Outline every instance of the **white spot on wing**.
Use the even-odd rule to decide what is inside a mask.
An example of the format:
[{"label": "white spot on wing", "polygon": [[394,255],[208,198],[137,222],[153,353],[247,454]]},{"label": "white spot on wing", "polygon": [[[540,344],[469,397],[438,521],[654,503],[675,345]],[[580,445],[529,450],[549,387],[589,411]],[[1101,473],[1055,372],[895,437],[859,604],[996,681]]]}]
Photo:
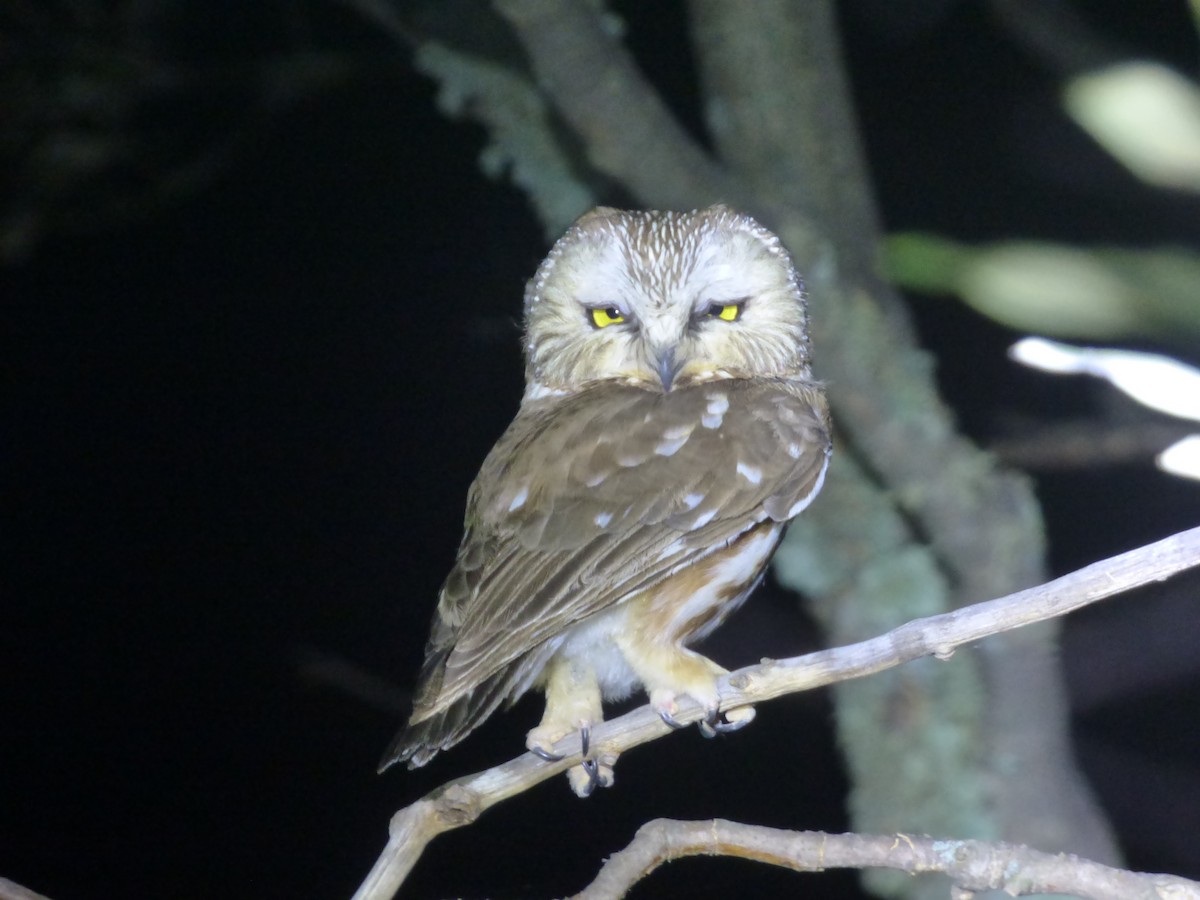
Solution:
[{"label": "white spot on wing", "polygon": [[705,428],[716,429],[722,424],[724,413],[729,409],[729,403],[727,395],[723,393],[709,394],[706,409],[706,414],[702,416],[701,421]]},{"label": "white spot on wing", "polygon": [[761,482],[762,476],[762,472],[761,468],[738,461],[736,469],[738,474],[745,478],[752,484],[757,485]]},{"label": "white spot on wing", "polygon": [[596,515],[594,519],[595,524],[601,528],[606,528],[612,520],[613,516],[612,512],[603,512]]},{"label": "white spot on wing", "polygon": [[509,512],[515,511],[524,505],[528,497],[528,486],[523,486],[519,492],[514,496],[508,508]]},{"label": "white spot on wing", "polygon": [[803,452],[803,448],[801,445],[793,443],[789,443],[787,447],[787,454],[794,459],[799,459]]},{"label": "white spot on wing", "polygon": [[704,494],[694,493],[688,493],[683,500],[684,504],[688,510],[694,509],[704,500],[705,496]]},{"label": "white spot on wing", "polygon": [[663,437],[667,439],[685,438],[691,434],[694,428],[694,424],[684,424],[670,427],[664,430]]},{"label": "white spot on wing", "polygon": [[706,525],[714,519],[718,510],[714,508],[700,514],[693,523],[690,530],[695,530],[701,528]]},{"label": "white spot on wing", "polygon": [[688,440],[688,435],[681,436],[683,437],[670,438],[666,438],[655,446],[655,454],[662,456],[671,456],[681,448]]},{"label": "white spot on wing", "polygon": [[607,477],[607,473],[603,472],[599,472],[586,479],[584,483],[588,487],[596,487],[605,481]]},{"label": "white spot on wing", "polygon": [[639,465],[645,462],[648,457],[644,454],[625,453],[617,455],[616,461],[621,467],[631,468]]}]

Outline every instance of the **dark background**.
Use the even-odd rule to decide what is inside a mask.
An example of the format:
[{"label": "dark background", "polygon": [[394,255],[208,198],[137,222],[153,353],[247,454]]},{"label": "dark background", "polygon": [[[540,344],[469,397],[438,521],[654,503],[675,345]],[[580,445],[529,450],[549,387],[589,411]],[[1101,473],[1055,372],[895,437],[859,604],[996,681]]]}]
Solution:
[{"label": "dark background", "polygon": [[[389,814],[447,779],[515,756],[540,710],[528,699],[423,770],[375,776],[375,761],[405,713],[439,584],[454,558],[466,489],[486,451],[515,411],[521,388],[518,330],[522,285],[546,250],[542,232],[519,191],[479,174],[483,132],[437,114],[432,84],[410,71],[405,50],[337,5],[305,19],[323,46],[360,54],[361,71],[262,117],[221,90],[147,113],[139,125],[198,143],[226,130],[240,139],[211,182],[151,212],[72,232],[70,216],[0,273],[5,317],[4,544],[0,766],[0,874],[59,900],[117,897],[348,897],[383,845]],[[841,6],[850,71],[881,208],[889,229],[925,228],[972,240],[1019,236],[1136,245],[1197,244],[1200,202],[1140,186],[1062,117],[1055,100],[1065,61],[1035,54],[982,4],[861,1]],[[720,816],[791,828],[843,830],[846,785],[833,744],[828,696],[816,693],[770,703],[747,732],[709,743],[688,732],[634,751],[620,761],[616,788],[581,803],[559,778],[491,811],[474,827],[439,838],[416,868],[406,896],[547,897],[575,891],[647,818]],[[1076,702],[1080,754],[1135,866],[1200,877],[1200,678],[1187,658],[1197,639],[1197,577],[1111,600],[1069,622],[1063,653]],[[913,313],[964,428],[983,443],[1011,433],[1011,421],[1110,415],[1114,402],[1100,384],[1036,375],[1004,359],[1014,335],[945,300],[915,297]],[[1038,475],[1055,575],[1198,523],[1200,487],[1155,473],[1149,461]],[[657,874],[636,896],[858,896],[851,875],[801,875],[728,861],[692,860]],[[1077,4],[1102,43],[1195,72],[1198,42],[1182,2]],[[728,666],[813,649],[819,640],[791,597],[768,587],[708,644]],[[622,4],[632,48],[687,121],[698,121],[681,4]],[[284,8],[212,4],[177,51],[200,60],[274,51]],[[5,42],[35,61],[55,43],[54,30]],[[1198,363],[1200,351],[1185,344],[1171,351]]]}]

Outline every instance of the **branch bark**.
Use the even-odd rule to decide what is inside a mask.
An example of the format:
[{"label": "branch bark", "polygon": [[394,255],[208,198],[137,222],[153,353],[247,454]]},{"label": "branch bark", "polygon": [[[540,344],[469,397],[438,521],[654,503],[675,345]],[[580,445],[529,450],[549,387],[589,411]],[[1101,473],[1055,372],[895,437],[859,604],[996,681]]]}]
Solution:
[{"label": "branch bark", "polygon": [[599,171],[618,180],[639,196],[652,194],[662,198],[663,208],[685,209],[722,200],[737,201],[745,194],[684,131],[652,86],[645,79],[627,51],[605,23],[595,4],[554,0],[495,0],[494,6],[512,26],[529,57],[540,86],[549,94],[560,114],[584,142],[588,158]]},{"label": "branch bark", "polygon": [[[778,661],[770,660],[730,673],[721,683],[722,709],[737,708],[837,682],[859,678],[929,655],[945,661],[962,645],[1065,614],[1108,597],[1200,565],[1200,531],[1198,527],[1089,566],[1048,583],[1009,596],[911,622],[878,637],[847,646]],[[385,900],[394,896],[430,841],[441,833],[473,823],[486,810],[581,762],[579,739],[575,734],[553,748],[565,758],[553,763],[527,753],[499,766],[450,782],[396,813],[391,822],[388,843],[353,900]],[[609,750],[620,753],[673,732],[648,705],[594,728],[590,739],[597,752]],[[704,712],[697,703],[683,703],[676,718],[685,724],[700,720]]]},{"label": "branch bark", "polygon": [[804,872],[818,872],[833,868],[886,868],[913,875],[941,872],[953,882],[952,900],[970,900],[978,891],[999,890],[1012,897],[1043,893],[1068,894],[1089,900],[1200,900],[1200,883],[1168,875],[1135,873],[1072,856],[1046,854],[1021,845],[964,840],[944,840],[898,834],[881,836],[789,831],[716,819],[692,822],[658,819],[641,826],[631,844],[605,861],[594,881],[570,900],[618,900],[663,863],[690,856],[726,856],[753,860]]},{"label": "branch bark", "polygon": [[[757,0],[752,4],[730,4],[721,0],[689,0],[688,13],[705,99],[705,119],[722,162],[760,197],[771,197],[821,225],[821,231],[837,246],[841,267],[857,271],[873,271],[877,264],[875,235],[881,233],[868,174],[855,125],[854,106],[843,67],[833,5],[821,1],[797,4],[788,0]],[[908,343],[913,340],[906,316],[896,322]]]}]

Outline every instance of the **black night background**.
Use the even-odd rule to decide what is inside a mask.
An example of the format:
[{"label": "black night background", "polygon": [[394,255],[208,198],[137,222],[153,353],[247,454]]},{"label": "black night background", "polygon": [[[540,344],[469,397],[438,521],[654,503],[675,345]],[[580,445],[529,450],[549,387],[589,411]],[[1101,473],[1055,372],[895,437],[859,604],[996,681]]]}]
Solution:
[{"label": "black night background", "polygon": [[[178,152],[226,141],[211,175],[167,202],[74,229],[67,215],[0,268],[5,323],[3,483],[6,558],[0,632],[4,677],[0,750],[0,874],[56,900],[144,897],[349,897],[383,845],[391,812],[447,780],[516,756],[541,707],[530,697],[421,771],[375,774],[376,760],[407,710],[438,588],[454,557],[467,487],[521,396],[519,322],[522,287],[547,249],[541,228],[518,189],[480,173],[483,130],[440,115],[433,84],[411,70],[405,50],[343,4],[220,2],[193,13],[177,51],[235,72],[239,61],[282,50],[284,23],[302,16],[312,42],[359,62],[351,74],[304,89],[266,115],[232,76],[138,121]],[[1061,73],[1009,36],[985,3],[858,0],[840,5],[847,60],[879,205],[888,230],[923,229],[974,241],[1020,236],[1087,243],[1198,244],[1200,199],[1142,187],[1061,115],[1055,96]],[[401,896],[548,897],[574,892],[651,817],[721,817],[791,828],[846,830],[845,781],[832,733],[828,696],[813,692],[763,705],[752,728],[713,742],[686,731],[623,756],[614,789],[580,802],[558,778],[492,810],[477,825],[437,839]],[[1195,574],[1094,607],[1067,622],[1063,648],[1080,758],[1117,830],[1132,868],[1200,877],[1200,665],[1179,665],[1200,634]],[[912,313],[962,427],[984,446],[1012,433],[1012,423],[1082,416],[1117,401],[1100,382],[1040,375],[1005,358],[1017,335],[950,300],[912,295]],[[1035,472],[1056,575],[1198,523],[1200,484],[1157,473],[1148,458],[1119,465]],[[800,875],[732,861],[686,860],[657,873],[635,897],[859,896],[853,874]],[[1198,44],[1184,2],[1113,2],[1075,3],[1093,30],[1129,53],[1195,72]],[[769,584],[706,646],[729,667],[818,648],[819,635],[788,594]],[[686,123],[699,128],[681,4],[619,2],[634,53]],[[3,53],[30,66],[69,37],[54,13],[16,3]],[[1196,344],[1150,348],[1200,364]],[[1175,661],[1160,674],[1129,674],[1161,656]],[[5,175],[2,183],[25,204],[34,189]]]}]

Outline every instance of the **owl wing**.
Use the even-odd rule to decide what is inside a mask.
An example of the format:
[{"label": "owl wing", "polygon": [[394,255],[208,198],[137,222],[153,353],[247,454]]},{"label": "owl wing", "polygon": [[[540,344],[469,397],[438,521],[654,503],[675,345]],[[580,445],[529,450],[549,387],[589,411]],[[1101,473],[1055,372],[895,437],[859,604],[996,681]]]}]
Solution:
[{"label": "owl wing", "polygon": [[524,691],[557,645],[555,639],[575,624],[657,584],[766,519],[784,522],[798,513],[819,488],[831,444],[823,395],[807,382],[756,379],[713,382],[662,394],[626,386],[601,383],[577,394],[527,403],[488,457],[469,495],[465,534],[455,564],[442,589],[409,730],[400,736],[385,760],[410,759],[415,766],[454,743],[488,716],[506,697]]}]

